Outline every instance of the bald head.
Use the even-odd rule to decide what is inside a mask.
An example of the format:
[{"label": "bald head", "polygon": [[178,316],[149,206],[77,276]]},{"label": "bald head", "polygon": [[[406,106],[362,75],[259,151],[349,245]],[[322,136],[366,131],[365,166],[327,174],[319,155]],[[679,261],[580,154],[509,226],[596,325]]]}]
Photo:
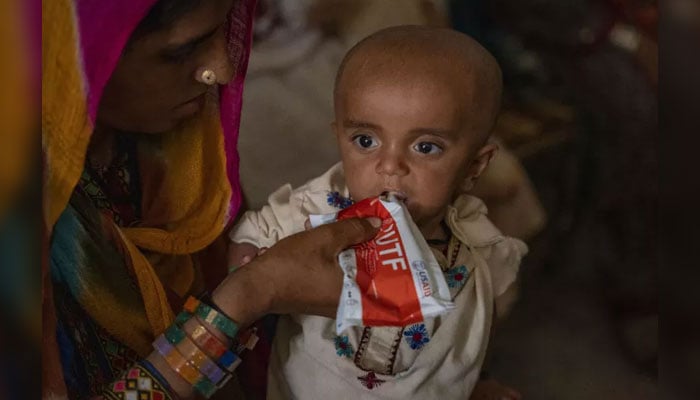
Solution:
[{"label": "bald head", "polygon": [[438,87],[450,92],[451,97],[458,103],[465,119],[486,139],[491,131],[500,107],[502,84],[501,71],[495,58],[477,42],[466,35],[449,29],[417,26],[400,26],[381,30],[362,40],[349,51],[343,60],[336,76],[334,95],[337,110],[343,98],[350,90],[361,85],[376,83],[413,85],[434,83]]}]

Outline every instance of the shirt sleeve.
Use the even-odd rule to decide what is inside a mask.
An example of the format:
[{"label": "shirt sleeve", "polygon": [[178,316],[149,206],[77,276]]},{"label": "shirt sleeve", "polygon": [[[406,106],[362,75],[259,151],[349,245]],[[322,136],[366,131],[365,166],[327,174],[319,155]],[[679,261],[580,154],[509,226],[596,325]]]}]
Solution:
[{"label": "shirt sleeve", "polygon": [[503,239],[489,246],[485,247],[479,249],[486,262],[489,267],[492,283],[494,297],[499,297],[516,281],[520,267],[521,261],[528,251],[527,245],[522,241],[518,239],[510,237],[504,237]]},{"label": "shirt sleeve", "polygon": [[234,227],[229,234],[229,238],[236,243],[248,243],[254,245],[259,248],[266,247],[270,247],[283,238],[292,234],[299,230],[295,225],[293,215],[292,195],[293,193],[291,185],[288,184],[281,187],[269,196],[268,200],[268,204],[258,211],[249,211],[244,214],[241,219]]}]

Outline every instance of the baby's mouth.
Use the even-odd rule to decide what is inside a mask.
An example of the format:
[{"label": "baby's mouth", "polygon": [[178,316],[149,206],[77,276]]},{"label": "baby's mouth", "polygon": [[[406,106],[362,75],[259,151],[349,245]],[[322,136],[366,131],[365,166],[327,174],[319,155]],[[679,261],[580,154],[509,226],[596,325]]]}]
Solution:
[{"label": "baby's mouth", "polygon": [[408,198],[406,194],[404,192],[391,190],[392,191],[385,191],[380,194],[380,197],[387,200],[394,199],[399,201],[403,203],[407,203]]}]

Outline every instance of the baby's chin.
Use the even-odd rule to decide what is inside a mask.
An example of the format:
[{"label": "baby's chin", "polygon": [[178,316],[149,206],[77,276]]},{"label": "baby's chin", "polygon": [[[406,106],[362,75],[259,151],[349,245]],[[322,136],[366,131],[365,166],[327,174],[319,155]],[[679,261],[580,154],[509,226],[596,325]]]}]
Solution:
[{"label": "baby's chin", "polygon": [[427,238],[431,238],[433,237],[442,230],[441,223],[445,215],[446,209],[436,212],[429,212],[415,202],[411,203],[409,199],[404,203],[411,218],[423,235]]},{"label": "baby's chin", "polygon": [[438,238],[435,236],[442,232],[442,222],[446,213],[446,207],[443,209],[435,212],[427,210],[415,203],[408,203],[407,208],[412,220],[426,238]]}]

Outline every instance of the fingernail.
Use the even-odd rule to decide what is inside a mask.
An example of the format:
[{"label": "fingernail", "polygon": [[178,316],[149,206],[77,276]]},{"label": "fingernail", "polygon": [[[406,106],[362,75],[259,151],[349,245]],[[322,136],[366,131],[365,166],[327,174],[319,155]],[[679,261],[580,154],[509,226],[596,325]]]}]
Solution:
[{"label": "fingernail", "polygon": [[382,222],[381,219],[373,217],[368,218],[368,219],[370,223],[373,227],[378,228],[380,227]]}]

